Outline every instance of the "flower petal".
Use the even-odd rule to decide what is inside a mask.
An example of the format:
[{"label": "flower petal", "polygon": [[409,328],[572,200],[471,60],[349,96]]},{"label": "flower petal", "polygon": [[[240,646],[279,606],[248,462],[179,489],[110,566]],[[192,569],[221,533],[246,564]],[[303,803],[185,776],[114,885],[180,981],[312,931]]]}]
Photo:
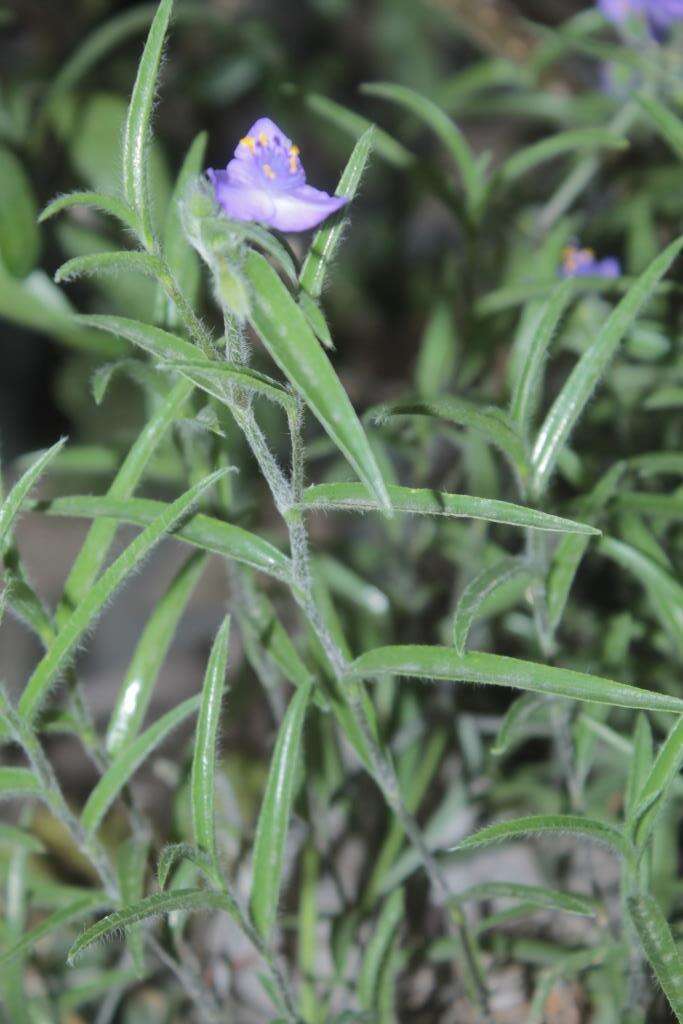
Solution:
[{"label": "flower petal", "polygon": [[266,224],[270,224],[275,213],[274,197],[264,189],[246,185],[234,185],[228,179],[226,172],[212,172],[211,179],[214,185],[217,201],[226,215],[236,220],[245,221],[260,221]]},{"label": "flower petal", "polygon": [[275,205],[275,213],[269,222],[272,227],[284,232],[294,232],[307,230],[316,226],[347,203],[347,196],[331,196],[324,191],[316,189],[308,185],[302,185],[293,189],[279,192],[273,191],[271,195]]}]

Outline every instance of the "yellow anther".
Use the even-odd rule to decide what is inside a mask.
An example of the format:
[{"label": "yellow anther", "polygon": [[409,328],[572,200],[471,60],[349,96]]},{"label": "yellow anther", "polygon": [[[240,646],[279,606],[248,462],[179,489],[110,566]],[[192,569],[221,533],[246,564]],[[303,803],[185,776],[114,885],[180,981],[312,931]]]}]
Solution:
[{"label": "yellow anther", "polygon": [[250,150],[253,154],[255,150],[255,142],[252,136],[246,136],[240,139],[240,143],[246,146]]},{"label": "yellow anther", "polygon": [[300,153],[300,148],[296,145],[291,145],[289,148],[289,153],[291,157],[297,157]]},{"label": "yellow anther", "polygon": [[272,180],[276,178],[276,173],[268,163],[263,165],[263,172],[268,179]]},{"label": "yellow anther", "polygon": [[258,141],[262,146],[266,146],[268,143],[268,137],[265,132],[261,131],[258,136]]}]

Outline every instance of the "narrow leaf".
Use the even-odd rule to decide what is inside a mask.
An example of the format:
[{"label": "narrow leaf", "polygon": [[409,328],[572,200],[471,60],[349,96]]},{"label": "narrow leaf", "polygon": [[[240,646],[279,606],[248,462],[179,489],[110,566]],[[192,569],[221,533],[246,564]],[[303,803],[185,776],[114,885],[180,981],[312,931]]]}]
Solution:
[{"label": "narrow leaf", "polygon": [[176,526],[179,520],[188,513],[204,492],[214,485],[223,476],[223,471],[218,471],[201,481],[172,503],[162,506],[162,510],[99,578],[65,621],[53,642],[30,677],[19,703],[19,713],[29,721],[36,714],[50,687],[58,676],[81,637],[96,619],[107,602],[122,583],[140,563],[159,540]]},{"label": "narrow leaf", "polygon": [[205,568],[206,558],[200,551],[186,561],[173,579],[169,588],[154,608],[135,649],[111,716],[106,735],[106,747],[109,754],[114,756],[138,733],[150,701],[155,683],[174,636],[178,623]]},{"label": "narrow leaf", "polygon": [[70,967],[79,955],[91,945],[112,935],[126,930],[144,920],[176,911],[195,912],[211,910],[224,910],[231,914],[234,910],[234,903],[227,894],[203,889],[179,889],[171,892],[154,894],[145,898],[135,905],[110,914],[85,931],[72,946],[68,953],[67,963]]},{"label": "narrow leaf", "polygon": [[648,960],[666,996],[679,1024],[683,1024],[683,961],[668,924],[657,902],[653,897],[644,894],[628,898],[628,906],[630,915]]},{"label": "narrow leaf", "polygon": [[471,653],[461,656],[449,647],[410,645],[398,645],[378,648],[364,653],[348,667],[349,678],[365,678],[384,675],[397,675],[455,682],[465,682],[506,686],[538,693],[602,704],[656,711],[666,711],[679,714],[683,713],[683,700],[670,695],[641,689],[624,683],[575,671],[493,654]]},{"label": "narrow leaf", "polygon": [[[470,518],[556,532],[574,533],[588,536],[600,533],[594,527],[500,500],[479,498],[466,495],[453,494],[422,488],[412,488],[388,484],[389,499],[395,511],[440,516]],[[303,496],[303,507],[311,509],[336,509],[360,512],[381,510],[380,505],[361,484],[332,483],[316,485],[307,488]]]},{"label": "narrow leaf", "polygon": [[517,900],[550,909],[560,910],[581,916],[595,916],[601,912],[600,905],[594,900],[585,896],[572,894],[539,886],[516,883],[495,881],[476,884],[450,898],[459,904],[474,900],[487,900],[504,898]]},{"label": "narrow leaf", "polygon": [[[285,582],[291,582],[291,566],[288,558],[273,545],[257,535],[232,524],[198,513],[188,517],[181,526],[169,527],[175,538],[207,551],[234,559]],[[42,511],[51,515],[113,518],[119,521],[150,527],[160,515],[164,515],[172,506],[149,499],[132,499],[121,501],[106,497],[74,496],[55,499],[41,506]]]},{"label": "narrow leaf", "polygon": [[59,196],[48,203],[39,216],[39,222],[43,222],[66,210],[76,206],[84,206],[93,208],[105,213],[117,219],[126,227],[133,230],[137,234],[139,230],[139,223],[133,210],[123,201],[115,196],[95,192],[78,191]]},{"label": "narrow leaf", "polygon": [[653,96],[640,92],[634,97],[647,114],[651,122],[678,157],[683,161],[683,121],[678,117],[661,102]]},{"label": "narrow leaf", "polygon": [[157,258],[146,253],[130,250],[122,250],[77,256],[67,261],[59,267],[54,276],[55,283],[64,283],[81,277],[124,272],[150,277],[156,280],[163,278],[165,272],[162,264]]},{"label": "narrow leaf", "polygon": [[279,730],[258,821],[254,847],[254,863],[250,905],[255,926],[265,941],[269,940],[276,919],[284,862],[285,846],[294,796],[304,722],[311,693],[311,684],[304,684],[294,694]]},{"label": "narrow leaf", "polygon": [[[317,231],[310,246],[303,264],[299,278],[299,285],[307,295],[317,300],[321,296],[327,271],[334,256],[345,228],[345,218],[335,218]],[[375,130],[372,126],[365,130],[356,143],[335,191],[337,196],[346,196],[350,201],[354,198],[372,150]]]},{"label": "narrow leaf", "polygon": [[382,476],[367,438],[346,393],[301,311],[274,270],[263,257],[252,251],[245,259],[244,270],[254,290],[251,318],[252,324],[272,357],[309,405],[329,435],[373,494],[383,510],[390,513],[390,503]]},{"label": "narrow leaf", "polygon": [[207,666],[201,697],[201,702],[196,731],[191,776],[191,806],[195,844],[210,856],[213,863],[216,859],[215,828],[215,770],[216,746],[225,681],[228,653],[230,618],[226,617],[217,633]]},{"label": "narrow leaf", "polygon": [[538,324],[528,348],[524,355],[514,387],[510,405],[510,416],[525,436],[528,431],[529,426],[537,408],[544,364],[547,353],[558,325],[573,296],[574,286],[573,279],[569,278],[558,286],[549,298],[541,313]]},{"label": "narrow leaf", "polygon": [[81,824],[87,835],[92,835],[98,827],[105,814],[122,789],[139,767],[166,738],[170,732],[179,726],[188,716],[196,711],[199,705],[199,697],[195,696],[186,700],[161,717],[142,734],[122,749],[102,776],[87,800],[81,815]]},{"label": "narrow leaf", "polygon": [[51,460],[62,450],[67,438],[63,438],[38,457],[28,468],[14,486],[0,506],[0,550],[3,548],[13,521],[19,512],[31,489],[48,466]]},{"label": "narrow leaf", "polygon": [[78,921],[96,911],[111,905],[111,901],[105,892],[94,892],[85,896],[80,897],[42,920],[38,925],[28,931],[8,950],[0,955],[0,966],[3,966],[16,957],[31,950],[39,940],[57,931],[61,931],[65,926],[73,922]]},{"label": "narrow leaf", "polygon": [[558,133],[519,150],[505,161],[499,172],[501,180],[506,184],[510,184],[539,165],[566,153],[573,155],[584,150],[590,152],[600,149],[621,150],[627,149],[629,144],[626,138],[611,134],[603,129],[580,128]]},{"label": "narrow leaf", "polygon": [[480,607],[487,597],[499,587],[517,577],[530,575],[529,567],[517,559],[504,559],[492,566],[481,571],[467,586],[462,593],[455,611],[453,623],[453,644],[457,654],[464,654],[468,635],[473,621]]},{"label": "narrow leaf", "polygon": [[636,845],[642,849],[651,837],[658,817],[672,784],[679,774],[683,760],[683,716],[672,727],[638,793],[634,808],[629,816],[631,826],[634,830]]},{"label": "narrow leaf", "polygon": [[578,419],[616,352],[619,344],[660,281],[683,248],[683,236],[667,247],[635,282],[610,315],[593,343],[582,355],[549,411],[536,439],[532,454],[536,492],[542,494],[555,467],[558,457]]},{"label": "narrow leaf", "polygon": [[633,856],[633,847],[619,829],[602,821],[576,815],[535,815],[510,820],[488,826],[468,837],[449,850],[461,852],[488,846],[506,840],[549,833],[577,835],[610,846],[627,859]]},{"label": "narrow leaf", "polygon": [[153,245],[153,234],[147,176],[149,143],[151,132],[151,119],[163,46],[173,6],[172,0],[161,0],[148,34],[130,101],[124,131],[122,156],[123,174],[123,193],[128,203],[140,218],[143,228],[143,239],[150,249]]},{"label": "narrow leaf", "polygon": [[455,123],[437,104],[407,87],[390,83],[377,82],[362,84],[361,91],[365,94],[395,102],[415,115],[435,133],[453,159],[460,173],[470,212],[476,212],[481,195],[483,174],[466,139]]}]

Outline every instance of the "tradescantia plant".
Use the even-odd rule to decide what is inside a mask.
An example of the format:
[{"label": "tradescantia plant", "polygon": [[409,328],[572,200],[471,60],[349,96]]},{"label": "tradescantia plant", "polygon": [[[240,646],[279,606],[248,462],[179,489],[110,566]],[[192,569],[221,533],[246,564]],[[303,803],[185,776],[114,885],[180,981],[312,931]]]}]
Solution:
[{"label": "tradescantia plant", "polygon": [[[556,1020],[566,999],[574,1019],[635,1024],[683,1017],[677,858],[683,752],[683,590],[679,582],[681,498],[681,427],[680,287],[670,273],[682,249],[680,188],[683,135],[675,0],[656,15],[635,3],[627,20],[610,3],[598,5],[623,36],[618,46],[599,11],[583,12],[558,32],[540,31],[531,67],[482,59],[429,98],[404,85],[376,82],[362,89],[381,115],[386,102],[433,134],[443,151],[431,162],[354,112],[310,92],[300,102],[350,142],[348,158],[333,196],[307,184],[298,147],[266,116],[241,138],[227,169],[204,172],[206,136],[191,143],[165,211],[156,192],[151,121],[173,0],[105,25],[54,81],[40,112],[48,120],[79,77],[124,36],[151,22],[123,125],[119,188],[62,194],[44,207],[41,222],[86,207],[121,227],[121,247],[72,255],[54,274],[59,285],[78,279],[151,281],[154,308],[145,319],[121,301],[105,312],[76,314],[33,276],[35,212],[21,165],[9,151],[0,169],[12,187],[0,221],[0,313],[88,352],[97,405],[120,373],[143,390],[147,419],[114,471],[106,454],[62,439],[23,466],[0,504],[3,606],[33,632],[43,647],[20,693],[0,693],[1,792],[19,811],[0,827],[5,912],[0,932],[0,992],[7,1021],[140,1020],[150,991],[161,998],[161,1020],[340,1022]],[[425,328],[414,365],[360,417],[335,368],[334,335],[321,299],[352,210],[354,235],[366,231],[357,189],[372,159],[392,167],[445,208],[457,227],[458,245],[420,290]],[[153,548],[168,536],[188,554],[145,623],[105,722],[93,720],[77,650]],[[210,559],[225,567],[227,611],[212,640],[203,677],[185,700],[150,715],[173,638]],[[18,521],[26,512],[91,522],[54,608],[49,608],[30,582]],[[500,159],[475,152],[450,113],[515,108],[558,127]],[[544,73],[574,52],[629,72],[633,95],[552,96],[544,91]],[[176,746],[170,786],[176,815],[165,835],[137,797],[135,775],[181,727],[194,739]],[[586,204],[603,164],[638,145],[662,154],[591,220]],[[55,733],[67,734],[97,777],[80,805],[65,790],[50,756]],[[260,710],[263,693],[271,737],[254,760],[232,760],[221,729]],[[33,497],[38,481],[105,465],[110,475],[107,491]],[[59,875],[37,825],[39,809],[79,855],[80,882]],[[138,496],[165,458],[167,498]],[[242,657],[249,665],[246,700],[227,688]],[[500,1005],[501,977],[516,970],[512,1017]],[[240,787],[257,793],[254,813],[238,810]],[[604,242],[622,233],[628,241],[622,263]],[[122,523],[138,529],[121,551],[113,545]],[[301,247],[280,235],[317,228]],[[240,986],[239,961],[247,956],[251,984]],[[594,235],[605,250],[584,247],[582,233]]]}]

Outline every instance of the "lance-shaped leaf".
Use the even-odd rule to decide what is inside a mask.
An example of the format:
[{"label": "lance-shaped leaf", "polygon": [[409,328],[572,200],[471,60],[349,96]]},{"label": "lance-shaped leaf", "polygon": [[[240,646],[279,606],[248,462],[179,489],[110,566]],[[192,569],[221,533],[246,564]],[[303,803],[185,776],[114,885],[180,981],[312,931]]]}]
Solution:
[{"label": "lance-shaped leaf", "polygon": [[[600,533],[596,528],[536,510],[504,501],[443,492],[424,488],[413,488],[389,484],[387,488],[393,510],[401,512],[452,517],[470,518],[561,533],[574,533],[588,536]],[[310,509],[356,511],[381,511],[380,505],[362,484],[333,483],[310,486],[303,494],[303,507]]]},{"label": "lance-shaped leaf", "polygon": [[164,741],[171,731],[178,727],[188,716],[196,711],[199,705],[199,697],[195,696],[186,700],[161,717],[143,733],[122,749],[114,759],[89,796],[81,815],[81,824],[86,834],[92,835],[97,828],[109,808],[131,777],[152,752]]},{"label": "lance-shaped leaf", "polygon": [[592,394],[614,356],[621,341],[642,308],[683,247],[683,237],[679,237],[658,256],[635,282],[610,315],[595,340],[580,358],[548,413],[535,441],[532,456],[536,491],[540,493],[545,489],[561,452]]},{"label": "lance-shaped leaf", "polygon": [[641,92],[635,97],[649,117],[650,121],[657,129],[661,136],[670,146],[674,153],[683,161],[683,121],[678,117],[666,106],[653,96]]},{"label": "lance-shaped leaf", "polygon": [[63,438],[36,459],[17,482],[4,500],[0,505],[0,550],[2,550],[13,521],[19,512],[31,489],[48,466],[51,460],[55,457],[65,444],[67,438]]},{"label": "lance-shaped leaf", "polygon": [[93,623],[107,602],[123,582],[165,534],[172,530],[181,518],[185,516],[205,491],[214,485],[223,476],[223,471],[218,471],[201,481],[172,503],[162,506],[162,510],[99,578],[65,621],[54,640],[30,677],[19,703],[19,713],[29,721],[36,714],[49,688],[56,679],[83,634]]},{"label": "lance-shaped leaf", "polygon": [[277,402],[287,408],[293,408],[294,398],[274,379],[249,368],[222,361],[207,360],[193,344],[167,331],[139,321],[118,316],[94,315],[79,317],[79,321],[127,340],[138,346],[169,368],[177,371],[198,387],[222,402],[226,402],[225,384],[232,383]]},{"label": "lance-shaped leaf", "polygon": [[271,356],[305,400],[331,438],[369,489],[385,512],[390,512],[390,502],[382,476],[367,438],[350,401],[327,356],[321,348],[304,315],[275,271],[260,254],[251,251],[245,260],[244,271],[253,289],[251,322]]},{"label": "lance-shaped leaf", "polygon": [[202,692],[200,710],[197,723],[191,774],[191,806],[194,836],[196,845],[211,857],[213,863],[216,858],[215,829],[215,766],[217,737],[224,690],[228,653],[230,618],[226,616],[216,636],[207,665]]},{"label": "lance-shaped leaf", "polygon": [[158,258],[147,253],[129,250],[118,250],[78,256],[68,260],[57,269],[54,278],[56,283],[65,283],[84,276],[95,276],[103,274],[116,274],[124,272],[145,276],[157,280],[162,280],[165,276],[165,268]]},{"label": "lance-shaped leaf", "polygon": [[467,399],[451,396],[440,396],[427,401],[401,401],[382,406],[376,413],[377,419],[381,420],[388,416],[415,416],[432,418],[470,428],[478,432],[488,441],[499,448],[521,475],[526,474],[526,456],[521,437],[510,423],[505,412],[494,407],[485,407]]},{"label": "lance-shaped leaf", "polygon": [[123,194],[128,203],[136,212],[143,226],[143,240],[150,249],[154,243],[147,177],[148,171],[148,154],[151,129],[151,119],[159,69],[164,42],[174,0],[161,0],[149,32],[138,70],[128,110],[124,131],[122,156],[123,174]]},{"label": "lance-shaped leaf", "polygon": [[119,752],[138,732],[148,707],[156,681],[181,617],[206,565],[206,556],[198,551],[185,562],[154,609],[145,627],[134,652],[110,719],[106,737],[106,749],[112,756]]},{"label": "lance-shaped leaf", "polygon": [[[139,901],[143,896],[149,846],[148,842],[132,836],[120,844],[117,852],[116,863],[121,898],[121,902],[124,906],[133,904]],[[128,944],[138,977],[143,977],[145,968],[144,959],[144,950],[142,936],[138,931],[132,931],[128,938]]]},{"label": "lance-shaped leaf", "polygon": [[498,685],[566,698],[615,706],[683,714],[683,700],[673,696],[646,690],[610,679],[514,658],[484,653],[470,653],[460,656],[452,648],[422,645],[397,645],[377,648],[363,654],[350,664],[347,675],[352,678],[365,678],[384,675],[392,675],[458,682]]},{"label": "lance-shaped leaf", "polygon": [[415,115],[436,134],[455,163],[460,173],[469,209],[472,214],[477,213],[485,180],[482,169],[475,157],[465,137],[451,118],[434,102],[407,87],[385,82],[363,83],[360,90],[365,94],[395,102]]},{"label": "lance-shaped leaf", "polygon": [[683,961],[666,919],[656,900],[651,896],[643,894],[628,898],[628,907],[630,915],[648,960],[666,996],[679,1024],[683,1024]]},{"label": "lance-shaped leaf", "polygon": [[481,571],[466,587],[462,593],[455,611],[453,622],[453,644],[457,654],[463,654],[472,623],[481,605],[497,588],[518,577],[527,577],[531,576],[530,567],[519,560],[511,559],[504,559]]},{"label": "lance-shaped leaf", "polygon": [[[164,257],[175,278],[180,290],[191,304],[195,303],[198,295],[200,280],[200,266],[197,254],[185,236],[183,229],[181,215],[181,205],[190,182],[200,174],[202,170],[208,136],[206,132],[200,132],[194,139],[188,150],[177,178],[169,206],[164,227],[163,242]],[[172,325],[179,323],[177,311],[173,308],[167,321]]]},{"label": "lance-shaped leaf", "polygon": [[632,574],[645,589],[655,612],[680,653],[683,654],[683,588],[674,577],[650,557],[630,545],[611,538],[605,538],[600,544],[600,551]]},{"label": "lance-shaped leaf", "polygon": [[581,916],[595,916],[602,911],[600,905],[595,900],[585,896],[572,894],[540,886],[500,881],[476,884],[455,894],[451,899],[459,904],[475,900],[511,899],[550,909],[560,910]]},{"label": "lance-shaped leaf", "polygon": [[[203,514],[199,513],[191,516],[180,526],[173,529],[173,537],[200,548],[238,561],[287,583],[291,583],[291,566],[288,558],[273,545],[259,536],[234,525]],[[155,519],[172,506],[150,499],[132,499],[120,501],[106,497],[74,496],[55,499],[41,506],[44,513],[52,515],[114,518],[119,521],[145,526],[153,524]]]},{"label": "lance-shaped leaf", "polygon": [[[182,413],[191,393],[191,385],[183,380],[175,384],[139,433],[118,469],[109,487],[108,496],[113,499],[129,499],[142,478],[150,461],[167,435],[171,426]],[[116,533],[117,523],[112,520],[101,520],[92,524],[84,542],[69,572],[55,616],[57,623],[61,626],[70,612],[84,597],[93,585],[104,563]]]},{"label": "lance-shaped leaf", "polygon": [[67,962],[71,966],[78,956],[92,944],[128,929],[141,922],[160,915],[168,914],[175,911],[196,912],[212,910],[224,910],[232,915],[234,911],[234,901],[226,894],[204,889],[179,889],[171,892],[154,894],[129,907],[123,909],[107,916],[88,929],[78,938],[69,951]]},{"label": "lance-shaped leaf", "polygon": [[20,161],[11,150],[0,145],[0,260],[8,272],[18,278],[22,278],[29,274],[37,262],[40,246],[40,235],[36,225],[37,208],[32,186]]},{"label": "lance-shaped leaf", "polygon": [[73,922],[78,921],[98,910],[111,906],[111,900],[105,892],[95,891],[93,893],[79,897],[45,918],[37,925],[28,931],[9,949],[0,955],[0,966],[3,966],[16,957],[32,949],[39,940],[57,931],[63,930],[65,926]]},{"label": "lance-shaped leaf", "polygon": [[567,153],[574,154],[583,150],[591,151],[600,149],[621,150],[628,148],[628,140],[624,137],[609,133],[603,129],[580,128],[558,133],[519,150],[505,161],[500,170],[499,175],[503,183],[510,184],[539,165]]},{"label": "lance-shaped leaf", "polygon": [[374,929],[363,956],[358,979],[358,999],[364,1010],[371,1012],[377,1010],[378,989],[383,966],[389,953],[395,936],[405,916],[405,899],[403,889],[396,889],[384,902]]},{"label": "lance-shaped leaf", "polygon": [[489,753],[496,757],[505,755],[515,742],[524,737],[524,727],[528,720],[547,704],[546,697],[530,692],[517,697],[510,705],[503,718]]},{"label": "lance-shaped leaf", "polygon": [[[345,218],[336,218],[317,231],[306,255],[299,278],[299,283],[304,292],[313,299],[317,300],[321,296],[327,271],[336,251],[345,228]],[[346,196],[350,201],[354,198],[372,150],[375,129],[371,126],[365,130],[355,145],[335,191],[337,196]]]},{"label": "lance-shaped leaf", "polygon": [[629,817],[629,822],[633,830],[637,846],[642,849],[651,837],[658,817],[672,785],[677,776],[683,763],[683,716],[672,727],[637,795],[633,809]]},{"label": "lance-shaped leaf", "polygon": [[179,861],[185,860],[195,865],[211,883],[215,880],[215,866],[212,860],[206,853],[187,843],[176,843],[165,846],[161,853],[157,865],[157,878],[160,890],[164,889],[171,871]]},{"label": "lance-shaped leaf", "polygon": [[30,769],[19,767],[0,766],[0,800],[16,796],[40,795],[44,792],[39,781]]},{"label": "lance-shaped leaf", "polygon": [[137,234],[140,229],[139,222],[134,212],[124,201],[117,197],[103,193],[84,191],[76,191],[71,193],[59,196],[49,202],[40,214],[39,222],[43,222],[66,210],[79,206],[86,206],[107,214],[117,219],[126,227],[133,230]]},{"label": "lance-shaped leaf", "polygon": [[299,688],[293,696],[279,730],[258,821],[254,848],[253,875],[250,904],[254,924],[265,941],[269,940],[276,917],[283,872],[285,847],[299,766],[301,740],[305,717],[311,693],[311,683],[306,683]]},{"label": "lance-shaped leaf", "polygon": [[45,853],[45,848],[43,844],[37,837],[21,828],[8,824],[0,823],[0,844],[7,844],[14,848],[22,848],[30,852],[37,853]]},{"label": "lance-shaped leaf", "polygon": [[618,828],[601,821],[576,815],[534,815],[497,823],[483,828],[451,848],[451,852],[462,852],[487,846],[507,840],[542,834],[569,834],[579,836],[609,846],[627,859],[631,859],[635,851],[628,840]]},{"label": "lance-shaped leaf", "polygon": [[555,332],[568,305],[572,298],[574,289],[574,279],[568,278],[557,286],[540,313],[538,323],[526,351],[520,359],[517,377],[515,381],[510,406],[510,416],[525,436],[528,432],[531,421],[537,408],[545,360]]}]

